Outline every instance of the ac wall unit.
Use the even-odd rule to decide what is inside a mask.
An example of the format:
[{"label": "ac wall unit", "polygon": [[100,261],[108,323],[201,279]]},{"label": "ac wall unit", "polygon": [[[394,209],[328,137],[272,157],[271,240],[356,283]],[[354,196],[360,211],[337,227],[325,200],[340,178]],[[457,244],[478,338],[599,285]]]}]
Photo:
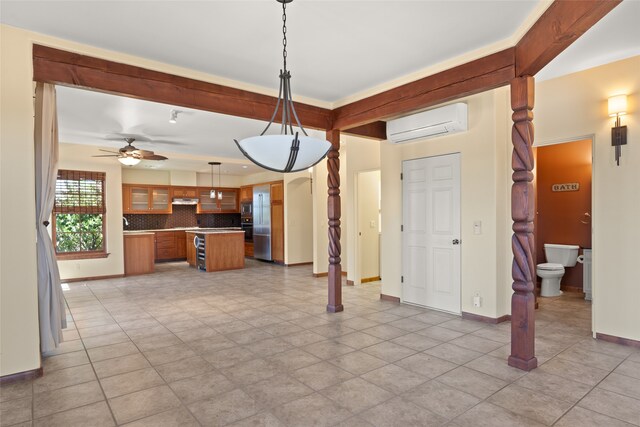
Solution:
[{"label": "ac wall unit", "polygon": [[465,131],[468,129],[467,115],[467,103],[457,103],[388,121],[387,124],[387,139],[393,143],[402,143],[409,142],[420,139],[425,139]]}]

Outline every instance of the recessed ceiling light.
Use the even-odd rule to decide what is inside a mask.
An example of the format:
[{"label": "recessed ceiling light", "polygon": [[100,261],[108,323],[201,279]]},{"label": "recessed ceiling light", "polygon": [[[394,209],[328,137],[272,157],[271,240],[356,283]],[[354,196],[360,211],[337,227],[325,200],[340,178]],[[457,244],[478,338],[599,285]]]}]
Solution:
[{"label": "recessed ceiling light", "polygon": [[247,169],[249,167],[247,165],[243,165],[242,167],[243,169]]}]

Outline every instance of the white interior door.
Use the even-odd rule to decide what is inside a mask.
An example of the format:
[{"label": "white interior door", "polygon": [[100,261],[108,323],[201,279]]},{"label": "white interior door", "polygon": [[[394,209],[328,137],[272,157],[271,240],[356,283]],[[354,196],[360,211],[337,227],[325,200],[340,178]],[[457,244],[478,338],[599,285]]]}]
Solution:
[{"label": "white interior door", "polygon": [[357,185],[357,216],[358,246],[359,280],[376,280],[380,277],[379,260],[379,206],[380,198],[379,194],[381,174],[379,170],[358,173]]},{"label": "white interior door", "polygon": [[460,153],[441,156],[412,160],[403,162],[403,284],[402,289],[403,301],[453,313],[461,313],[460,250]]}]

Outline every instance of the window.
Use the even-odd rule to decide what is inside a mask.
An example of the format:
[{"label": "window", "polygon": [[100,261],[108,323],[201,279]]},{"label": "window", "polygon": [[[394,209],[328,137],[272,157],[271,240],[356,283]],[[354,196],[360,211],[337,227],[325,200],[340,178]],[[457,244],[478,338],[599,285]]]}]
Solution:
[{"label": "window", "polygon": [[53,211],[53,239],[55,243],[56,252],[59,258],[89,258],[106,257],[105,232],[105,173],[101,172],[74,171],[69,170],[59,170],[56,183],[55,201]]}]

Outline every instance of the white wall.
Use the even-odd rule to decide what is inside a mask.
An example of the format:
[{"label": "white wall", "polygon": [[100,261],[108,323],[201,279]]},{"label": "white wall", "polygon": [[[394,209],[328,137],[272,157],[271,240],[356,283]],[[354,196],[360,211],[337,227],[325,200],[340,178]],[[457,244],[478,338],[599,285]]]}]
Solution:
[{"label": "white wall", "polygon": [[[401,260],[402,184],[400,178],[403,160],[427,157],[459,152],[461,156],[461,229],[462,251],[461,269],[462,291],[462,311],[495,318],[504,314],[502,304],[498,305],[497,299],[498,289],[503,290],[507,283],[498,283],[498,271],[506,260],[498,260],[497,211],[505,211],[502,205],[498,210],[497,181],[504,178],[497,175],[497,151],[504,152],[506,143],[504,129],[498,131],[497,122],[504,128],[504,121],[496,119],[496,104],[503,103],[508,94],[505,89],[483,93],[459,100],[469,105],[469,131],[462,133],[410,143],[394,145],[387,142],[381,143],[382,201],[382,294],[401,297]],[[482,235],[473,235],[473,221],[482,221]],[[473,297],[477,292],[484,300],[481,308],[473,308]]]},{"label": "white wall", "polygon": [[31,42],[26,33],[3,25],[0,30],[0,128],[0,376],[36,369],[40,367],[36,257],[34,143],[33,135],[34,121],[34,89],[32,78]]},{"label": "white wall", "polygon": [[105,188],[106,192],[106,249],[110,256],[106,258],[75,260],[58,260],[61,279],[66,280],[77,278],[108,276],[124,274],[124,269],[122,203],[122,182],[121,173],[122,169],[119,163],[113,159],[97,158],[90,157],[95,153],[94,147],[82,145],[61,143],[59,155],[59,168],[63,169],[106,172]]},{"label": "white wall", "polygon": [[[579,137],[592,135],[595,141],[593,167],[593,208],[592,215],[594,332],[632,339],[640,340],[640,311],[637,306],[640,301],[640,275],[637,268],[640,237],[640,228],[638,221],[640,217],[640,55],[632,58],[537,84],[534,123],[536,127],[536,140],[540,143],[575,139]],[[621,165],[616,167],[610,134],[614,119],[607,117],[607,97],[623,93],[629,94],[629,113],[622,118],[622,124],[628,126],[628,142],[622,149]]]}]

